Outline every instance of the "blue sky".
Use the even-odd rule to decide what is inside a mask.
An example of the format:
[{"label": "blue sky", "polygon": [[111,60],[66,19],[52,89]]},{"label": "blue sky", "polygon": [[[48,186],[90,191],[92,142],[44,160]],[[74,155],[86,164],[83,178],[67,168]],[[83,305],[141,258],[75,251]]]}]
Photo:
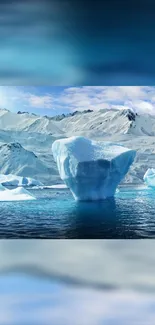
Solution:
[{"label": "blue sky", "polygon": [[72,112],[79,109],[81,111],[87,109],[97,110],[102,109],[118,109],[129,108],[139,113],[144,113],[155,114],[155,86],[88,86],[74,87],[70,86],[66,87],[58,86],[40,86],[36,87],[12,86],[0,86],[0,107],[8,109],[14,112],[21,111],[26,111],[35,113],[41,115],[48,115],[50,116],[65,113]]}]

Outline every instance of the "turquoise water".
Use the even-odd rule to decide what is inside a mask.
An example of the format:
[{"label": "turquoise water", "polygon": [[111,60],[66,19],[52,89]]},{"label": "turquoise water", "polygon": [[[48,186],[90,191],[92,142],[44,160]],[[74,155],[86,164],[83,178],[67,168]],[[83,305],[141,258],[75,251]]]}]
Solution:
[{"label": "turquoise water", "polygon": [[108,325],[121,324],[133,325],[137,324],[148,325],[155,325],[155,295],[149,294],[142,294],[132,291],[118,291],[94,290],[90,288],[78,287],[50,279],[17,273],[7,274],[0,275],[0,324],[11,325],[52,325],[100,325],[104,324]]},{"label": "turquoise water", "polygon": [[37,197],[37,201],[4,202],[0,202],[0,238],[56,238],[99,239],[104,238],[108,239],[113,238],[118,239],[135,238],[155,238],[155,191],[147,188],[136,188],[126,187],[120,189],[114,198],[98,202],[75,202],[72,196],[68,190],[43,189],[31,190],[31,193]]}]

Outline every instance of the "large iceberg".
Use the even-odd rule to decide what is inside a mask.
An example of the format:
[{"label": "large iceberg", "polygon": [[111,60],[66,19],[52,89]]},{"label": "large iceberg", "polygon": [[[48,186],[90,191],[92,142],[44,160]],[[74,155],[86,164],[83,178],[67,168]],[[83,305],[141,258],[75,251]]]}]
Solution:
[{"label": "large iceberg", "polygon": [[57,164],[60,176],[72,193],[76,200],[98,200],[113,196],[119,183],[124,177],[128,171],[130,166],[133,162],[136,154],[136,152],[120,145],[108,142],[94,141],[81,136],[80,136],[56,140],[52,146],[52,150],[54,158]]},{"label": "large iceberg", "polygon": [[43,186],[43,184],[39,181],[32,178],[20,176],[15,175],[11,174],[3,175],[5,174],[0,174],[0,184],[4,185],[5,186],[17,186],[21,187],[28,186]]},{"label": "large iceberg", "polygon": [[155,169],[151,168],[149,168],[146,172],[143,178],[145,183],[146,183],[147,186],[151,187],[155,187]]}]

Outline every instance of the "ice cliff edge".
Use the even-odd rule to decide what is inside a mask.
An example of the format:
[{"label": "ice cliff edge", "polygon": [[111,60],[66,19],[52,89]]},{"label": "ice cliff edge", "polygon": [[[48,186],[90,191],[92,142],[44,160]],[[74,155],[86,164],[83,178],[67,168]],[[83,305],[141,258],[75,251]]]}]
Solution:
[{"label": "ice cliff edge", "polygon": [[81,136],[67,138],[54,141],[52,148],[53,155],[57,165],[60,176],[72,193],[75,199],[80,201],[91,200],[99,200],[114,196],[117,187],[128,171],[130,166],[133,162],[136,154],[136,151],[129,149],[117,144],[101,141],[94,141]]}]

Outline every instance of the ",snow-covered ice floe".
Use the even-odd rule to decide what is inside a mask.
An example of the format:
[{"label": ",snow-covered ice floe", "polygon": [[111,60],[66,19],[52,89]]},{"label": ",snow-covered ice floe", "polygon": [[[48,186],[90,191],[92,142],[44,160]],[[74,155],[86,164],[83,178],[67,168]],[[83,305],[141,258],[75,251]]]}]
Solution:
[{"label": ",snow-covered ice floe", "polygon": [[30,193],[27,190],[23,188],[18,188],[11,190],[7,189],[2,185],[0,183],[0,201],[16,201],[35,200],[36,198]]},{"label": ",snow-covered ice floe", "polygon": [[43,184],[39,181],[32,178],[26,177],[18,176],[11,174],[6,175],[2,174],[0,174],[0,184],[4,185],[5,186],[17,186],[21,187],[28,186],[43,186]]},{"label": ",snow-covered ice floe", "polygon": [[54,189],[66,189],[67,187],[67,185],[65,184],[54,184],[56,185],[46,186],[43,188],[48,188],[51,189],[49,188]]},{"label": ",snow-covered ice floe", "polygon": [[33,186],[32,189],[66,189],[67,188],[66,184],[56,184],[54,185],[37,186]]},{"label": ",snow-covered ice floe", "polygon": [[0,201],[22,201],[29,200],[33,200],[37,199],[26,190],[22,188],[18,188],[11,190],[7,189],[1,190],[1,187],[0,190]]},{"label": ",snow-covered ice floe", "polygon": [[128,171],[130,166],[133,162],[137,151],[135,151],[113,143],[107,142],[94,141],[80,136],[74,137],[56,140],[53,144],[52,149],[53,155],[57,165],[60,176],[72,193],[76,200],[98,200],[113,196],[119,183],[124,177]]},{"label": ",snow-covered ice floe", "polygon": [[149,168],[146,172],[143,178],[145,183],[146,183],[147,186],[151,187],[155,187],[155,169],[151,168]]}]

